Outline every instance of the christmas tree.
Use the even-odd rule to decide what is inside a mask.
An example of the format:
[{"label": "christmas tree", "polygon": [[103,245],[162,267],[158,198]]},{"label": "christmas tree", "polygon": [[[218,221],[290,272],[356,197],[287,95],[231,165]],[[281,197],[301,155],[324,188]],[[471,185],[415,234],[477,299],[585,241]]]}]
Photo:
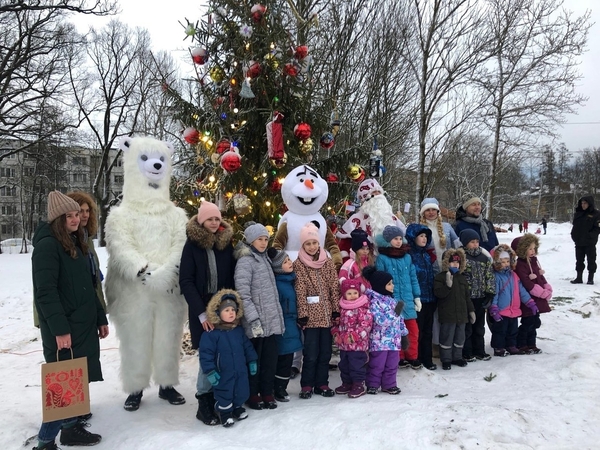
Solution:
[{"label": "christmas tree", "polygon": [[193,213],[203,199],[217,203],[228,219],[238,225],[250,220],[276,226],[285,209],[280,193],[282,183],[288,171],[302,164],[309,164],[329,183],[329,200],[322,213],[327,217],[344,210],[344,204],[366,173],[355,161],[361,161],[360,148],[339,148],[340,122],[335,105],[336,100],[318,91],[310,69],[320,61],[311,47],[311,29],[318,27],[316,18],[298,10],[290,0],[270,0],[257,4],[236,0],[214,0],[209,3],[207,15],[195,22],[184,22],[186,36],[191,38],[190,57],[194,61],[195,76],[191,83],[191,93],[187,97],[170,86],[163,86],[172,104],[176,119],[182,124],[184,140],[188,143],[183,166],[173,186],[174,197]]}]

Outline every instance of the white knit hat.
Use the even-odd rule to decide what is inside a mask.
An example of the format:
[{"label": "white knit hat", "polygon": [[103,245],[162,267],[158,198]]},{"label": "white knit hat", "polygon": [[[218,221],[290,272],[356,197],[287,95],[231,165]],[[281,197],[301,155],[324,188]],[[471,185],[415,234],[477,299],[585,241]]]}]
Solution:
[{"label": "white knit hat", "polygon": [[429,209],[434,209],[438,211],[440,211],[439,204],[438,200],[435,198],[425,198],[421,203],[420,211],[420,215],[423,215],[424,212]]},{"label": "white knit hat", "polygon": [[60,192],[55,190],[49,193],[48,197],[47,214],[47,218],[49,223],[54,221],[54,220],[62,215],[72,211],[80,211],[81,207],[76,201],[71,198]]}]

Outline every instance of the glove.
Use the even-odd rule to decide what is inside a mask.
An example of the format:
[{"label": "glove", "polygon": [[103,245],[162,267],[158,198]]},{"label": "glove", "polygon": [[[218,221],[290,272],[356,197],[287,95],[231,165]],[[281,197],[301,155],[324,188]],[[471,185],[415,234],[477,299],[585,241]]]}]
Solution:
[{"label": "glove", "polygon": [[401,336],[401,349],[405,351],[407,350],[410,344],[409,340],[408,335],[404,336]]},{"label": "glove", "polygon": [[459,268],[453,267],[449,267],[449,271],[453,274],[452,275],[456,274],[459,270]]},{"label": "glove", "polygon": [[394,313],[395,312],[397,316],[400,316],[402,312],[405,305],[404,301],[400,300],[399,300],[394,309]]},{"label": "glove", "polygon": [[446,285],[449,287],[447,288],[452,288],[453,281],[451,272],[449,271],[447,272],[446,273]]},{"label": "glove", "polygon": [[495,322],[498,322],[502,320],[502,315],[501,317],[499,309],[497,305],[492,305],[488,310],[489,313],[492,318]]},{"label": "glove", "polygon": [[257,361],[252,361],[248,363],[249,371],[250,375],[256,375],[257,373],[258,368]]},{"label": "glove", "polygon": [[485,293],[485,300],[482,306],[483,309],[488,309],[491,305],[493,301],[494,297],[494,294]]},{"label": "glove", "polygon": [[533,315],[537,315],[539,313],[539,309],[533,299],[530,299],[526,304],[526,305],[531,311]]},{"label": "glove", "polygon": [[418,297],[414,299],[415,310],[416,312],[420,312],[422,308],[422,304],[420,298]]},{"label": "glove", "polygon": [[210,382],[212,386],[217,386],[219,382],[220,378],[220,374],[214,370],[209,373],[208,372],[207,378],[209,382]]},{"label": "glove", "polygon": [[472,324],[474,324],[476,320],[476,316],[474,312],[469,312],[469,322]]},{"label": "glove", "polygon": [[301,317],[303,318],[298,318],[297,321],[298,326],[303,329],[304,328],[307,326],[308,321],[308,317]]},{"label": "glove", "polygon": [[264,331],[262,327],[261,323],[259,319],[255,320],[251,322],[251,327],[252,337],[255,338],[260,337],[264,335]]}]

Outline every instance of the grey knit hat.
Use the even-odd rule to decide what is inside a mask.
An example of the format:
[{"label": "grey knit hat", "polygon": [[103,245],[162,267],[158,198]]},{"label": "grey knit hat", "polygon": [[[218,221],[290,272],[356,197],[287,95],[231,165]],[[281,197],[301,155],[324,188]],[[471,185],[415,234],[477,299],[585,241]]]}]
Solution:
[{"label": "grey knit hat", "polygon": [[263,236],[270,237],[269,233],[265,226],[259,223],[251,223],[244,231],[244,239],[247,244],[250,244],[260,237]]},{"label": "grey knit hat", "polygon": [[274,273],[279,274],[285,273],[282,268],[282,265],[285,260],[289,256],[286,252],[282,250],[278,250],[272,247],[271,247],[266,251],[271,261],[271,265]]},{"label": "grey knit hat", "polygon": [[47,218],[49,223],[53,222],[54,220],[62,215],[72,211],[80,211],[81,207],[76,201],[62,193],[58,191],[51,191],[48,196],[48,201]]},{"label": "grey knit hat", "polygon": [[399,236],[403,238],[404,237],[404,233],[403,232],[399,227],[391,225],[389,225],[384,228],[383,233],[383,237],[388,243],[390,242],[395,238]]}]

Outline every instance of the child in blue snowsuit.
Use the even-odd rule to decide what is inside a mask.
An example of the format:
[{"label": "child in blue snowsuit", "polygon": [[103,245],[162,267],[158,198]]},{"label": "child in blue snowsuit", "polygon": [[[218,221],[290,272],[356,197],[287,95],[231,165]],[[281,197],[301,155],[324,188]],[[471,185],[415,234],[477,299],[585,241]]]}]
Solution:
[{"label": "child in blue snowsuit", "polygon": [[224,427],[231,427],[234,423],[233,419],[242,420],[248,416],[243,405],[250,395],[248,372],[252,375],[256,374],[258,357],[251,342],[246,336],[243,328],[238,326],[243,315],[243,304],[239,295],[236,291],[228,289],[222,289],[213,296],[208,305],[206,311],[208,321],[214,325],[214,330],[202,334],[200,342],[200,363],[203,371],[214,388],[215,406],[215,411]]}]

